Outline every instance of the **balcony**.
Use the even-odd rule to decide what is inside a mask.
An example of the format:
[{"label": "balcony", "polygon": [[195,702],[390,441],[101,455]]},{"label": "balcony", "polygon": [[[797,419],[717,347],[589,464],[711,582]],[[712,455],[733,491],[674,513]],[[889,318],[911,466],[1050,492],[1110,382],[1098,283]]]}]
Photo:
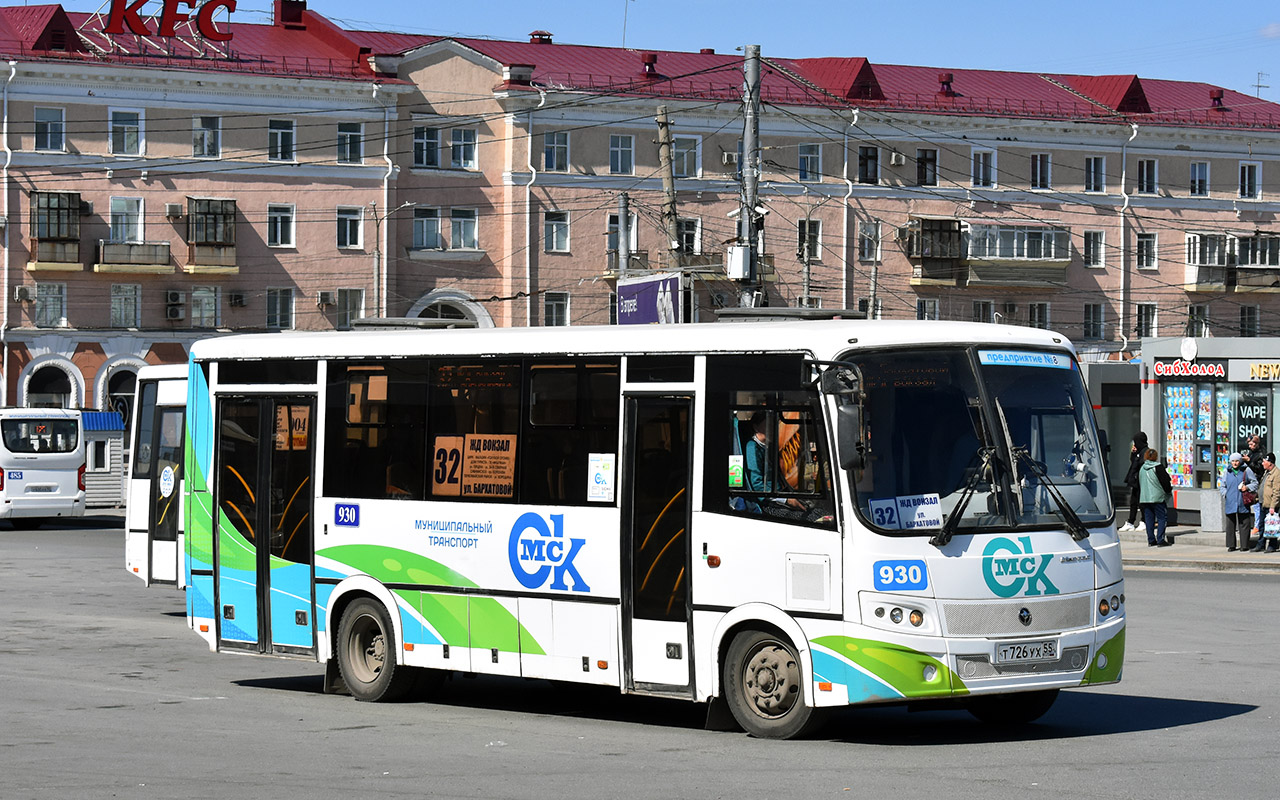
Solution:
[{"label": "balcony", "polygon": [[60,271],[64,272],[83,271],[84,266],[81,260],[79,240],[47,240],[33,240],[31,253],[32,259],[27,265],[27,271]]},{"label": "balcony", "polygon": [[236,261],[236,247],[233,243],[228,245],[206,244],[191,244],[189,248],[187,263],[182,266],[182,272],[189,274],[212,275],[238,275],[238,267]]},{"label": "balcony", "polygon": [[98,240],[98,258],[92,269],[98,273],[155,274],[168,274],[173,272],[169,242],[112,242]]},{"label": "balcony", "polygon": [[[650,270],[649,256],[647,251],[640,251],[632,250],[629,255],[628,271]],[[605,274],[605,278],[616,278],[619,272],[618,251],[610,248],[606,254],[607,259]]]},{"label": "balcony", "polygon": [[1068,261],[1052,261],[977,259],[969,258],[968,263],[967,283],[969,287],[988,286],[1010,288],[1044,288],[1052,284],[1060,285],[1066,282]]},{"label": "balcony", "polygon": [[1236,268],[1236,292],[1280,293],[1280,267],[1272,266],[1242,266]]},{"label": "balcony", "polygon": [[913,271],[910,281],[910,285],[917,286],[939,286],[954,287],[963,285],[969,274],[967,267],[961,265],[957,259],[938,259],[926,258],[913,265]]},{"label": "balcony", "polygon": [[1188,292],[1207,293],[1224,293],[1232,290],[1236,287],[1238,269],[1233,265],[1205,265],[1187,264],[1185,273],[1183,289]]}]

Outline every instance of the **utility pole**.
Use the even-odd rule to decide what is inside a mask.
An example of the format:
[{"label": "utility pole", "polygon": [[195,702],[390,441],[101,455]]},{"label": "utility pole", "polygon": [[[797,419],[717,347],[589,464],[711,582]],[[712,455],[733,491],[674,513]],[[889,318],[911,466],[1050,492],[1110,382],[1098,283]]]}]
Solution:
[{"label": "utility pole", "polygon": [[617,272],[619,281],[627,278],[629,265],[630,253],[629,195],[625,192],[621,192],[618,199],[618,217],[616,254],[617,258]]},{"label": "utility pole", "polygon": [[[669,253],[673,256],[679,245],[674,172],[672,135],[666,105],[658,106],[656,121],[658,126],[658,138],[660,166],[664,196],[661,215]],[[668,258],[669,266],[675,266],[673,258]]]},{"label": "utility pole", "polygon": [[748,277],[740,282],[739,307],[749,307],[753,305],[754,293],[758,283],[757,220],[759,164],[760,65],[760,45],[746,45],[744,63],[744,119],[743,148],[741,170],[743,184],[739,218],[739,242],[747,247]]}]

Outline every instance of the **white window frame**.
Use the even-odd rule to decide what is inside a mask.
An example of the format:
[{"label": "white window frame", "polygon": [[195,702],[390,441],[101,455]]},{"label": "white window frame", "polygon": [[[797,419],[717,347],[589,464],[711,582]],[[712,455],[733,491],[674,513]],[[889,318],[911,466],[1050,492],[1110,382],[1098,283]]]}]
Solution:
[{"label": "white window frame", "polygon": [[1244,267],[1275,267],[1280,266],[1280,235],[1266,234],[1259,232],[1252,236],[1243,236],[1236,239],[1235,247],[1237,255],[1237,265]]},{"label": "white window frame", "polygon": [[805,143],[799,145],[797,153],[798,180],[802,182],[822,182],[822,146],[818,143]]},{"label": "white window frame", "polygon": [[[621,175],[635,175],[635,157],[634,136],[630,134],[610,134],[610,174]],[[625,157],[627,161],[627,169],[623,169],[622,159]]]},{"label": "white window frame", "polygon": [[267,287],[266,292],[266,309],[265,326],[271,330],[292,330],[294,326],[294,314],[295,294],[293,288],[275,287]]},{"label": "white window frame", "polygon": [[1159,164],[1158,159],[1150,158],[1137,159],[1135,193],[1145,195],[1156,195],[1159,191]]},{"label": "white window frame", "polygon": [[1017,261],[1068,261],[1070,257],[1070,231],[1065,228],[1026,224],[970,223],[964,233],[965,256],[971,260]]},{"label": "white window frame", "polygon": [[[618,241],[619,215],[611,212],[606,219],[606,239],[607,250],[615,252],[618,248]],[[638,215],[634,213],[629,213],[628,237],[630,246],[630,251],[634,253],[638,248]]]},{"label": "white window frame", "polygon": [[[689,255],[702,254],[702,218],[679,217],[676,222],[678,249],[680,253]],[[690,241],[686,247],[686,237]]]},{"label": "white window frame", "polygon": [[359,122],[338,122],[337,127],[337,162],[343,164],[364,164],[364,124]]},{"label": "white window frame", "polygon": [[[1159,266],[1158,247],[1158,233],[1140,232],[1135,235],[1135,265],[1138,269],[1151,270],[1158,270]],[[1149,242],[1149,248],[1143,248],[1143,242]]]},{"label": "white window frame", "polygon": [[1030,158],[1029,186],[1031,190],[1038,191],[1052,190],[1052,153],[1043,153],[1031,153]]},{"label": "white window frame", "polygon": [[[940,151],[936,148],[917,148],[916,153],[916,161],[917,165],[916,174],[916,185],[923,186],[939,186],[939,171]],[[926,165],[929,162],[921,158],[922,153],[933,153],[931,172],[931,180],[922,180],[920,175],[922,160]]]},{"label": "white window frame", "polygon": [[[292,163],[296,161],[297,149],[296,123],[293,119],[277,118],[269,118],[267,122],[268,134],[267,156],[269,161]],[[285,144],[287,140],[288,147],[286,152]]]},{"label": "white window frame", "polygon": [[866,297],[859,298],[857,302],[857,310],[865,314],[867,319],[877,320],[882,319],[883,313],[883,297],[878,296],[875,298],[874,309],[871,308],[870,298]]},{"label": "white window frame", "polygon": [[440,157],[441,153],[441,145],[440,128],[428,125],[415,125],[413,129],[413,148],[412,153],[413,167],[417,169],[439,169],[441,165]]},{"label": "white window frame", "polygon": [[1233,264],[1236,252],[1236,239],[1226,233],[1186,233],[1186,264],[1193,266],[1228,266]]},{"label": "white window frame", "polygon": [[1240,314],[1239,335],[1243,338],[1255,338],[1261,336],[1260,315],[1260,306],[1256,305],[1240,305]]},{"label": "white window frame", "polygon": [[858,260],[862,262],[879,262],[881,258],[881,224],[879,220],[873,220],[858,223]]},{"label": "white window frame", "polygon": [[[354,250],[363,249],[363,206],[337,206],[336,211],[337,226],[335,243],[339,249],[350,249]],[[351,240],[354,232],[354,241]]]},{"label": "white window frame", "polygon": [[[145,123],[145,110],[140,108],[110,107],[108,111],[108,150],[113,155],[141,156],[146,154]],[[130,151],[126,148],[116,150],[116,131],[119,126],[127,137],[129,125],[125,124],[117,125],[116,114],[137,114],[136,132],[137,144],[135,151]]]},{"label": "white window frame", "polygon": [[413,249],[422,250],[444,250],[444,242],[440,225],[441,215],[439,208],[429,207],[415,207],[413,213]]},{"label": "white window frame", "polygon": [[[1190,197],[1209,197],[1211,194],[1210,186],[1211,162],[1207,161],[1193,161],[1189,163],[1189,182],[1188,189]],[[1203,186],[1198,188],[1198,182],[1195,174],[1198,167],[1203,167],[1204,176],[1202,180]],[[1203,191],[1195,191],[1201,187]]]},{"label": "white window frame", "polygon": [[110,317],[109,324],[111,328],[139,328],[141,321],[141,306],[142,288],[140,284],[111,284],[110,289]]},{"label": "white window frame", "polygon": [[[856,172],[856,183],[867,185],[879,185],[881,178],[881,168],[880,147],[870,145],[859,145],[857,153]],[[867,169],[869,162],[873,162],[874,170]]]},{"label": "white window frame", "polygon": [[[683,178],[700,178],[702,174],[702,137],[698,135],[681,135],[672,137],[671,154],[674,177],[678,179]],[[694,161],[692,173],[688,171],[690,153]],[[687,145],[691,142],[693,143],[692,149]],[[680,143],[685,143],[683,147]]]},{"label": "white window frame", "polygon": [[[479,216],[477,210],[473,208],[451,208],[450,213],[450,233],[449,250],[480,250],[478,235],[478,222]],[[464,244],[468,238],[464,235],[469,226],[470,230],[470,244]]]},{"label": "white window frame", "polygon": [[1193,303],[1188,306],[1186,335],[1196,338],[1202,338],[1209,335],[1209,305],[1205,303]]},{"label": "white window frame", "polygon": [[296,208],[295,204],[269,203],[267,207],[267,246],[273,248],[296,248]]},{"label": "white window frame", "polygon": [[222,288],[218,286],[193,286],[190,291],[189,298],[190,313],[188,322],[192,327],[213,328],[222,327]]},{"label": "white window frame", "polygon": [[[1158,336],[1158,306],[1154,303],[1137,303],[1135,306],[1135,313],[1134,317],[1135,323],[1135,334],[1141,338],[1150,338]],[[1144,316],[1149,316],[1150,331],[1143,333],[1143,328]]]},{"label": "white window frame", "polygon": [[[192,119],[192,157],[203,159],[218,159],[222,158],[221,137],[221,117],[213,115],[195,115]],[[208,127],[204,123],[209,120],[213,120],[213,128]]]},{"label": "white window frame", "polygon": [[67,317],[67,284],[58,282],[36,282],[36,300],[33,315],[34,324],[38,327],[56,327],[62,319]]},{"label": "white window frame", "polygon": [[975,188],[984,188],[991,189],[998,188],[999,184],[997,169],[997,150],[990,148],[972,148],[970,162],[971,170],[971,186]]},{"label": "white window frame", "polygon": [[478,128],[452,128],[450,138],[450,164],[453,169],[478,170]]},{"label": "white window frame", "polygon": [[[1105,339],[1105,303],[1086,303],[1083,308],[1082,323],[1082,339],[1093,341]],[[1091,318],[1096,316],[1096,319]]]},{"label": "white window frame", "polygon": [[[65,109],[61,107],[43,106],[35,106],[33,110],[34,137],[33,144],[33,149],[40,152],[66,152],[66,132]],[[39,119],[41,112],[56,112],[57,120],[48,119],[44,120]],[[42,136],[45,140],[44,146],[41,145]],[[56,146],[54,146],[54,136],[56,136]],[[45,130],[41,131],[43,125]]]},{"label": "white window frame", "polygon": [[1051,310],[1049,302],[1031,302],[1028,304],[1027,319],[1027,324],[1029,327],[1046,330],[1050,328]]},{"label": "white window frame", "polygon": [[551,253],[570,253],[570,212],[559,210],[544,211],[544,252]]},{"label": "white window frame", "polygon": [[[1081,256],[1085,267],[1100,269],[1106,267],[1106,257],[1105,230],[1092,229],[1083,231],[1082,236]],[[1096,240],[1092,247],[1090,243],[1091,238]]]},{"label": "white window frame", "polygon": [[543,325],[548,327],[557,326],[570,326],[570,293],[561,291],[545,291],[543,295]]},{"label": "white window frame", "polygon": [[916,320],[940,320],[939,300],[936,298],[918,298],[916,305]]},{"label": "white window frame", "polygon": [[1107,190],[1106,173],[1106,156],[1087,156],[1085,159],[1083,191],[1090,194],[1105,194]]},{"label": "white window frame", "polygon": [[[974,299],[973,302],[973,314],[972,318],[974,322],[994,323],[995,319],[995,305],[994,301],[989,299],[983,300]],[[986,311],[980,315],[980,310]]]},{"label": "white window frame", "polygon": [[[1262,186],[1263,172],[1263,166],[1261,161],[1243,161],[1239,161],[1239,176],[1238,195],[1239,199],[1261,200],[1263,196]],[[1246,194],[1246,183],[1245,176],[1247,170],[1253,172],[1249,187],[1253,190]]]},{"label": "white window frame", "polygon": [[364,318],[364,312],[365,292],[363,288],[338,288],[336,292],[336,311],[335,326],[340,329],[350,329],[353,325],[354,320]]},{"label": "white window frame", "polygon": [[111,468],[111,440],[86,441],[86,472],[109,472]]},{"label": "white window frame", "polygon": [[806,257],[811,261],[821,261],[822,247],[822,220],[813,218],[802,218],[797,221],[797,250],[802,259]]},{"label": "white window frame", "polygon": [[[109,236],[108,240],[112,243],[123,243],[136,244],[144,242],[144,197],[112,196],[109,200]],[[117,232],[122,230],[117,221],[118,214],[124,225],[129,226],[121,236]],[[128,203],[134,203],[132,209],[123,206]],[[122,206],[121,210],[117,212],[117,205]],[[132,216],[132,224],[129,223]]]},{"label": "white window frame", "polygon": [[570,165],[570,131],[560,131],[546,131],[543,135],[543,167],[545,171],[550,172],[564,173],[569,171]]}]

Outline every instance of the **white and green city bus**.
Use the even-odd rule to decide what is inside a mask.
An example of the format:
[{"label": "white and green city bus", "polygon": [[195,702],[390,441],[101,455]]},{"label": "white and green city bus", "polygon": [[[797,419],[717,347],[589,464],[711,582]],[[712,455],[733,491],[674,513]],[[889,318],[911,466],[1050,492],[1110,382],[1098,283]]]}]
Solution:
[{"label": "white and green city bus", "polygon": [[310,658],[326,665],[326,688],[371,701],[390,699],[450,671],[555,679],[709,703],[709,720],[731,720],[758,737],[790,738],[810,728],[824,709],[858,703],[958,703],[987,721],[1029,721],[1045,713],[1062,688],[1117,682],[1123,666],[1125,614],[1121,558],[1092,412],[1070,342],[1053,332],[1009,326],[883,321],[792,321],[674,326],[244,335],[202,341],[192,347],[188,387],[186,493],[189,621],[213,650]]},{"label": "white and green city bus", "polygon": [[138,371],[131,425],[131,449],[127,481],[125,553],[127,570],[144,581],[145,585],[185,586],[184,519],[182,508],[182,479],[187,391],[187,365],[147,365]]}]

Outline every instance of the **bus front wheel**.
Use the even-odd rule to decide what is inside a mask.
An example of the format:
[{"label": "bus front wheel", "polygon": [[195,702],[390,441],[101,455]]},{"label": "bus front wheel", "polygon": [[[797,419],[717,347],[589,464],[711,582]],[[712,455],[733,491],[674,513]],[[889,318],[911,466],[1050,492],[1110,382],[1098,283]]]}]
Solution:
[{"label": "bus front wheel", "polygon": [[337,650],[338,662],[344,683],[353,697],[361,702],[391,701],[401,698],[412,688],[417,677],[410,668],[398,663],[393,629],[390,618],[381,603],[368,598],[361,598],[354,601],[343,613],[338,633]]},{"label": "bus front wheel", "polygon": [[998,725],[1019,725],[1031,723],[1045,714],[1056,700],[1059,693],[1058,689],[972,697],[968,704],[968,709],[971,714],[982,722]]},{"label": "bus front wheel", "polygon": [[758,738],[787,739],[799,736],[812,729],[818,721],[818,714],[804,700],[801,663],[793,647],[779,636],[761,631],[746,631],[735,636],[730,645],[724,666],[723,682],[726,700],[735,719],[748,733]]}]

